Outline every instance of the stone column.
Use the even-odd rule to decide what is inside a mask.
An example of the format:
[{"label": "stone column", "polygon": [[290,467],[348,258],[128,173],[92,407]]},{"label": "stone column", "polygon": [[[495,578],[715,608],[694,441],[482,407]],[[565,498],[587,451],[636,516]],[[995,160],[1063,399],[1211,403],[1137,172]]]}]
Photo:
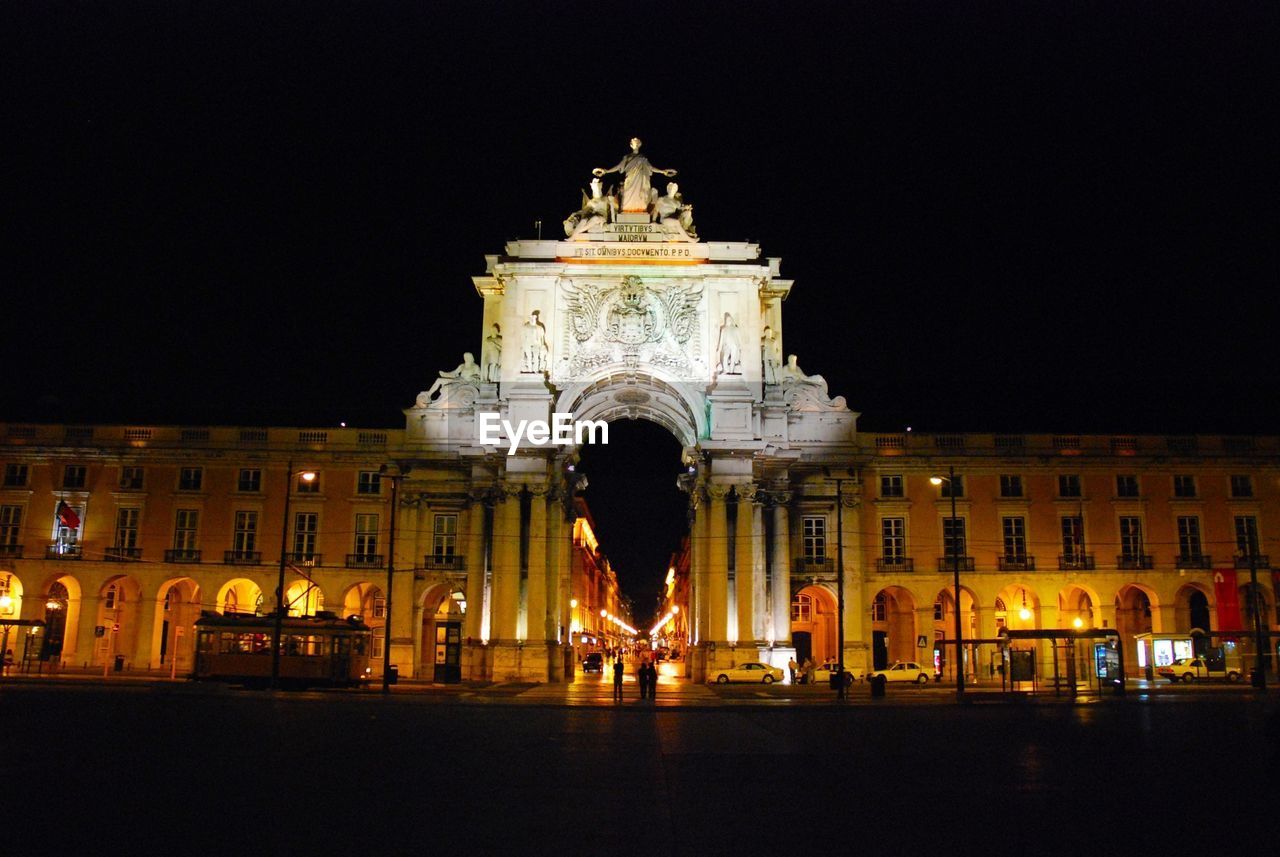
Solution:
[{"label": "stone column", "polygon": [[526,611],[526,640],[531,643],[543,643],[554,635],[548,633],[547,588],[547,555],[546,551],[547,523],[546,486],[532,486],[531,490]]},{"label": "stone column", "polygon": [[467,535],[466,546],[463,560],[466,565],[466,586],[467,610],[464,620],[463,636],[473,643],[480,641],[484,604],[484,505],[482,495],[472,494],[467,515]]},{"label": "stone column", "polygon": [[707,631],[708,641],[724,646],[728,638],[728,548],[727,515],[725,499],[728,487],[721,485],[709,485],[707,507],[708,524],[707,551],[708,559],[706,571],[707,591]]},{"label": "stone column", "polygon": [[687,642],[691,645],[709,640],[707,586],[709,526],[709,503],[705,488],[697,486],[691,501],[695,506],[690,549],[690,608],[694,611],[689,625],[691,637]]},{"label": "stone column", "polygon": [[571,628],[572,617],[569,605],[571,586],[570,555],[568,551],[568,534],[564,525],[563,509],[560,504],[560,489],[550,491],[545,499],[546,509],[546,548],[545,553],[548,608],[548,640],[559,641],[558,656],[553,648],[551,673],[552,681],[564,681],[572,677],[575,665],[572,657]]},{"label": "stone column", "polygon": [[734,542],[735,559],[737,635],[739,646],[754,646],[759,639],[754,633],[755,580],[753,561],[753,501],[755,494],[754,485],[737,485],[736,522]]},{"label": "stone column", "polygon": [[789,540],[789,514],[787,506],[788,496],[784,494],[775,498],[776,503],[772,510],[773,537],[772,552],[773,604],[772,604],[775,645],[784,646],[791,646],[790,611],[790,570],[791,556]]},{"label": "stone column", "polygon": [[493,539],[493,559],[492,612],[490,624],[490,642],[515,643],[519,608],[520,570],[520,485],[504,485],[502,497],[495,510],[495,521]]}]

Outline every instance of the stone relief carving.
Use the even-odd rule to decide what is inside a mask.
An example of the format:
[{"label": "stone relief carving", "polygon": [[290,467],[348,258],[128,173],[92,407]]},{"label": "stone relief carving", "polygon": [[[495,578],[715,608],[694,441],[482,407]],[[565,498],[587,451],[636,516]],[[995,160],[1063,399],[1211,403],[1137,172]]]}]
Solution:
[{"label": "stone relief carving", "polygon": [[780,382],[779,373],[781,359],[780,344],[775,333],[770,326],[765,326],[761,340],[761,352],[764,384],[775,385]]},{"label": "stone relief carving", "polygon": [[726,312],[720,330],[718,347],[717,374],[740,374],[741,354],[741,340],[739,328],[732,314]]},{"label": "stone relief carving", "polygon": [[549,350],[546,338],[545,328],[542,324],[539,317],[539,311],[535,310],[524,323],[522,327],[522,354],[521,373],[541,373],[547,370]]},{"label": "stone relief carving", "polygon": [[490,383],[497,383],[500,378],[502,343],[502,337],[500,325],[496,323],[492,325],[492,333],[486,338],[482,354],[482,360],[483,366],[482,370],[483,380]]},{"label": "stone relief carving", "polygon": [[[475,362],[473,353],[467,352],[463,356],[463,363],[452,371],[440,370],[437,379],[429,389],[420,393],[416,400],[416,407],[424,408],[432,404],[454,399],[459,387],[470,387],[473,397],[479,393],[474,386],[482,381],[481,367]],[[439,392],[439,398],[433,398]]]}]

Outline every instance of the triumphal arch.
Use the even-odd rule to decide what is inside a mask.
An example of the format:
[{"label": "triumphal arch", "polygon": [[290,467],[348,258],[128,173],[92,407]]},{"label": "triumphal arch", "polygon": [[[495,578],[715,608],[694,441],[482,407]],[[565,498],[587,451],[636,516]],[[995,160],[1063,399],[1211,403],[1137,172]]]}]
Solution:
[{"label": "triumphal arch", "polygon": [[[857,417],[818,375],[806,375],[784,341],[783,305],[794,284],[781,276],[781,259],[764,257],[758,244],[703,239],[672,170],[654,167],[636,141],[614,168],[598,167],[577,211],[565,218],[563,239],[511,240],[472,281],[482,303],[477,349],[433,381],[406,414],[404,498],[417,510],[450,509],[461,511],[466,600],[462,676],[555,681],[573,673],[570,651],[569,536],[574,491],[582,487],[575,442],[509,445],[509,428],[568,414],[575,420],[647,419],[666,427],[684,447],[680,486],[688,494],[691,530],[689,674],[697,681],[719,666],[755,659],[784,663],[792,653],[790,624],[792,543],[798,539],[791,517],[805,478],[851,462]],[[408,528],[427,545],[431,516],[408,517]],[[505,429],[499,442],[481,427],[500,418]],[[396,640],[392,651],[402,648],[408,662],[413,640]]]}]

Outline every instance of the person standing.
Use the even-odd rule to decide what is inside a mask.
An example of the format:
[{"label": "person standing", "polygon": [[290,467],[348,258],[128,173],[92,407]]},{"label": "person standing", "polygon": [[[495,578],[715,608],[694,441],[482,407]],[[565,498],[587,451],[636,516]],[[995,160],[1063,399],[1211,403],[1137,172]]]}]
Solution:
[{"label": "person standing", "polygon": [[623,698],[623,688],[624,666],[621,656],[618,656],[613,667],[613,700],[617,702],[621,702]]},{"label": "person standing", "polygon": [[650,662],[648,667],[649,685],[649,699],[652,701],[656,699],[656,686],[658,682],[658,673],[655,662]]},{"label": "person standing", "polygon": [[797,663],[793,655],[788,662],[788,667],[790,678],[790,683],[795,686],[797,678]]}]

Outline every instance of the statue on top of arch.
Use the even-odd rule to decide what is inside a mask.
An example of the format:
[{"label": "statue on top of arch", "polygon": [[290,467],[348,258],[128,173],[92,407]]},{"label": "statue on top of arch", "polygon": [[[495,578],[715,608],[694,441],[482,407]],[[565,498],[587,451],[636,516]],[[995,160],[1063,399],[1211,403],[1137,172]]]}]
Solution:
[{"label": "statue on top of arch", "polygon": [[[696,242],[698,238],[693,222],[691,205],[685,203],[675,182],[667,183],[665,196],[651,185],[651,177],[656,174],[671,177],[676,176],[676,170],[654,167],[640,151],[642,141],[637,137],[630,140],[631,151],[611,168],[594,168],[590,193],[583,192],[581,208],[567,217],[563,223],[568,240],[586,240],[583,234],[607,232],[606,225],[619,221],[635,222],[625,216],[645,215],[648,222],[657,223],[666,240]],[[600,179],[615,172],[622,177],[620,196],[614,187],[604,188]]]}]

